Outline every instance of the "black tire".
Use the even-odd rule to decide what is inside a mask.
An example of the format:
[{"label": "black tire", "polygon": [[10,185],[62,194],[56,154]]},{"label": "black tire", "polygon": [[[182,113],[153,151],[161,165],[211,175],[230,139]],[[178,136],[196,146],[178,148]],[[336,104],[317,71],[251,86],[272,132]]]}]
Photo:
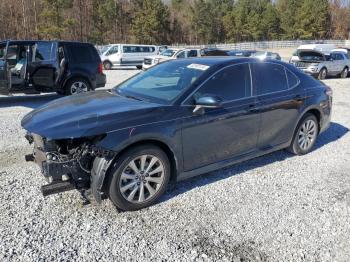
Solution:
[{"label": "black tire", "polygon": [[105,70],[111,70],[113,65],[112,64],[112,63],[108,61],[104,61],[106,62],[103,62],[103,66]]},{"label": "black tire", "polygon": [[[108,173],[109,179],[107,187],[109,196],[110,199],[117,208],[122,211],[132,211],[144,208],[156,203],[161,196],[166,191],[170,178],[170,163],[168,158],[164,151],[157,147],[150,144],[146,145],[136,146],[128,150],[119,157],[113,165]],[[156,156],[164,168],[162,182],[156,190],[153,196],[144,183],[135,185],[129,189],[130,191],[137,190],[133,197],[139,198],[136,202],[132,202],[126,199],[121,190],[123,181],[122,178],[122,174],[126,172],[130,163],[134,160],[144,155]],[[144,192],[149,195],[144,199],[146,200],[140,202],[141,188],[142,187],[144,188]],[[136,180],[131,180],[131,182],[124,185],[124,187],[136,182]],[[141,169],[140,162],[133,162]],[[152,182],[148,182],[150,186]],[[146,179],[145,177],[140,179]]]},{"label": "black tire", "polygon": [[[303,155],[309,153],[312,149],[314,145],[316,142],[319,132],[319,126],[318,121],[315,115],[310,113],[307,113],[299,122],[293,137],[293,139],[290,146],[289,146],[287,150],[292,153],[298,155]],[[302,140],[302,135],[300,134],[305,123],[309,122],[307,121],[312,121],[314,124],[315,129],[314,130],[314,137],[310,143],[309,144],[307,148],[302,148],[299,141]]]},{"label": "black tire", "polygon": [[140,70],[142,69],[142,65],[140,65],[136,66],[137,69]]},{"label": "black tire", "polygon": [[340,76],[340,78],[347,78],[349,73],[349,71],[348,67],[345,67],[341,73]]},{"label": "black tire", "polygon": [[64,95],[70,95],[77,94],[73,92],[72,87],[75,83],[83,83],[86,87],[86,91],[91,91],[92,89],[89,82],[85,79],[83,78],[77,77],[69,80],[66,84],[64,89],[65,89],[64,93],[66,94]]},{"label": "black tire", "polygon": [[326,68],[322,68],[319,73],[318,75],[318,79],[321,80],[322,80],[326,79],[328,72]]}]

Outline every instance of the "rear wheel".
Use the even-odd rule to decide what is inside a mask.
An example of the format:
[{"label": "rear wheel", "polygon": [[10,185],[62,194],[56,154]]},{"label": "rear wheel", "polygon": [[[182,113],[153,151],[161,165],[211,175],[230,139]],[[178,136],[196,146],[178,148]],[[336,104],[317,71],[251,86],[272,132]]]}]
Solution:
[{"label": "rear wheel", "polygon": [[151,145],[144,145],[132,148],[120,156],[110,171],[111,178],[109,183],[109,197],[116,207],[124,211],[129,211],[141,209],[154,204],[166,190],[170,177],[170,164],[167,155],[158,147]]},{"label": "rear wheel", "polygon": [[322,68],[319,73],[318,78],[319,80],[323,80],[326,79],[327,75],[327,73],[328,73],[326,68]]},{"label": "rear wheel", "polygon": [[89,85],[88,81],[82,78],[75,78],[68,81],[65,87],[65,94],[68,95],[73,95],[86,92],[91,90],[90,83]]},{"label": "rear wheel", "polygon": [[142,65],[140,65],[136,66],[137,69],[140,70],[142,69]]},{"label": "rear wheel", "polygon": [[107,70],[111,70],[112,68],[112,63],[108,61],[104,61],[106,62],[103,62],[104,69]]},{"label": "rear wheel", "polygon": [[348,76],[349,71],[348,67],[345,67],[341,73],[340,76],[342,78],[347,78]]},{"label": "rear wheel", "polygon": [[299,123],[293,139],[291,144],[288,150],[293,153],[297,155],[303,155],[309,153],[316,142],[319,131],[319,128],[317,119],[314,114],[307,113],[302,119]]}]

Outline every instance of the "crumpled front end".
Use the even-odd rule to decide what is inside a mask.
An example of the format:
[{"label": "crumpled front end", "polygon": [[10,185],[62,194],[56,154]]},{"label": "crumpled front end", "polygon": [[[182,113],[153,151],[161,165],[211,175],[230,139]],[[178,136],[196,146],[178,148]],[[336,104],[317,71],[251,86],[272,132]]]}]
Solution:
[{"label": "crumpled front end", "polygon": [[29,143],[34,145],[33,154],[25,156],[27,161],[34,161],[41,169],[42,174],[47,178],[49,184],[43,185],[41,189],[44,196],[75,189],[83,191],[91,188],[91,172],[94,160],[97,157],[109,158],[112,159],[114,155],[113,152],[99,148],[94,145],[105,136],[99,136],[71,139],[51,140],[36,134],[27,133],[26,137]]}]

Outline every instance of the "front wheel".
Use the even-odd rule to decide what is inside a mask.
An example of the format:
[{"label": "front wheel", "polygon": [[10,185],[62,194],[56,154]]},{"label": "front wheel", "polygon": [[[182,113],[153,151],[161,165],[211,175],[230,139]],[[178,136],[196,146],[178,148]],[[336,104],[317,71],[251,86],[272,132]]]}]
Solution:
[{"label": "front wheel", "polygon": [[137,69],[140,70],[142,69],[142,65],[140,65],[136,66]]},{"label": "front wheel", "polygon": [[347,78],[348,76],[349,70],[346,66],[341,73],[340,76],[342,78]]},{"label": "front wheel", "polygon": [[322,68],[319,73],[318,78],[319,80],[323,80],[326,79],[327,75],[327,73],[328,73],[326,68]]},{"label": "front wheel", "polygon": [[288,150],[293,153],[297,155],[303,155],[309,153],[314,145],[316,141],[319,132],[319,128],[317,118],[312,114],[306,114],[299,123],[299,124],[295,133],[291,144]]},{"label": "front wheel", "polygon": [[169,182],[170,176],[170,164],[167,155],[158,147],[151,145],[144,145],[132,148],[121,155],[113,166],[110,171],[111,178],[109,183],[109,197],[117,208],[124,211],[132,211],[147,207],[155,203],[165,191]]}]

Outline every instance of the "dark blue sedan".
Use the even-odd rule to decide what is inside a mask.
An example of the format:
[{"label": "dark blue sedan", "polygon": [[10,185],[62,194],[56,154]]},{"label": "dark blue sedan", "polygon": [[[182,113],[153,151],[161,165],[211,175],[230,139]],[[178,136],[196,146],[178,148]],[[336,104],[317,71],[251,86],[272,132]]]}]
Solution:
[{"label": "dark blue sedan", "polygon": [[21,124],[28,132],[26,136],[29,141],[34,144],[34,154],[26,156],[27,160],[35,161],[41,168],[44,175],[51,182],[42,187],[42,192],[47,195],[73,189],[82,191],[91,190],[97,202],[109,197],[120,210],[136,210],[154,204],[165,191],[169,183],[181,180],[218,169],[281,149],[287,149],[295,154],[302,155],[311,151],[318,135],[329,126],[332,103],[332,92],[330,88],[288,64],[278,61],[262,61],[251,58],[236,58],[212,57],[169,61],[140,73],[122,83],[110,91],[100,91],[81,94],[56,100],[33,111],[24,117]]}]

